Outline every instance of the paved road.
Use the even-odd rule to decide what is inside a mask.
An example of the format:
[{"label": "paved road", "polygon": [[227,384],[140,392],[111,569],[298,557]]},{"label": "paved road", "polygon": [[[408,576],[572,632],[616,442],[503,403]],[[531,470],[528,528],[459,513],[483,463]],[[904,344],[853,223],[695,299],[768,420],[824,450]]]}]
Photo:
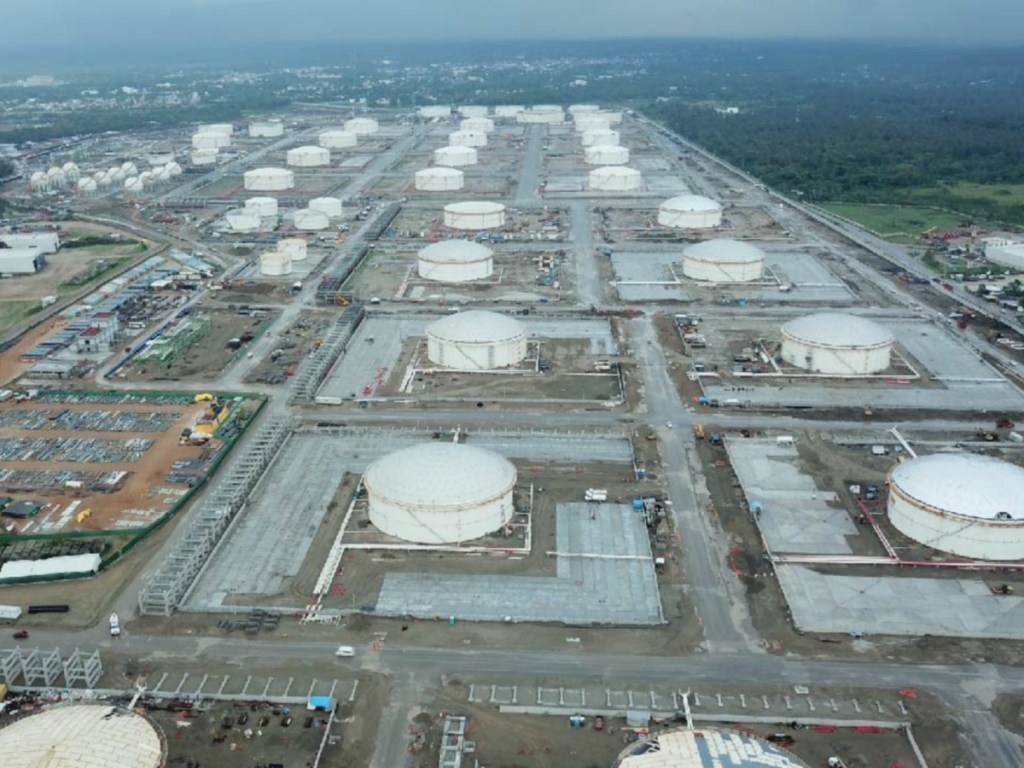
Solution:
[{"label": "paved road", "polygon": [[541,125],[532,125],[527,127],[527,142],[520,169],[516,191],[515,205],[522,206],[536,205],[539,201],[538,190],[541,159],[540,149],[545,127]]},{"label": "paved road", "polygon": [[585,307],[603,304],[603,292],[592,235],[590,213],[585,201],[578,200],[570,203],[570,229],[569,240],[572,246],[576,283],[576,295],[578,304]]}]

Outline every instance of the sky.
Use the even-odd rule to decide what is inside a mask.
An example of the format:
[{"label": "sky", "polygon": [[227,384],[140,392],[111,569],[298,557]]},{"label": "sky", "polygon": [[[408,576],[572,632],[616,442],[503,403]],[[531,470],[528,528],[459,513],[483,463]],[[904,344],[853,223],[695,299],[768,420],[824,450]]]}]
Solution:
[{"label": "sky", "polygon": [[289,0],[0,0],[0,52],[21,49],[37,41],[89,50],[148,40],[160,45],[179,41],[181,46],[205,47],[223,41],[229,43],[373,40],[448,40],[614,38],[635,37],[793,38],[905,40],[942,43],[993,44],[1024,43],[1024,0]]}]

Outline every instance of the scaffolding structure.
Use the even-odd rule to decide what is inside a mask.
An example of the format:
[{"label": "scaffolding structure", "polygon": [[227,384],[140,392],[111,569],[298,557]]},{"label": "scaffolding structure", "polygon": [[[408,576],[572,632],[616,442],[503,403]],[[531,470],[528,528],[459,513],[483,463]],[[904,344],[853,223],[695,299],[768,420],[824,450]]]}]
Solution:
[{"label": "scaffolding structure", "polygon": [[142,615],[170,616],[183,601],[228,527],[245,505],[248,496],[272,461],[291,430],[289,420],[282,416],[276,416],[264,423],[247,443],[242,454],[230,465],[224,478],[203,501],[183,537],[179,539],[157,570],[140,590],[139,605]]},{"label": "scaffolding structure", "polygon": [[291,383],[290,402],[312,399],[330,370],[341,355],[365,315],[364,305],[359,301],[348,306],[337,322],[326,335],[322,344],[315,351],[301,362]]}]

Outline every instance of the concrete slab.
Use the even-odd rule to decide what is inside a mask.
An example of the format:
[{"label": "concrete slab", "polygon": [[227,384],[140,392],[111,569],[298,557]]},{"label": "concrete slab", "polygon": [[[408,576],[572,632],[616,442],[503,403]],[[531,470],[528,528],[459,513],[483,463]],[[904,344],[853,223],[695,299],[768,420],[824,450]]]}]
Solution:
[{"label": "concrete slab", "polygon": [[961,637],[1024,639],[1024,597],[994,595],[981,579],[947,579],[933,578],[825,575],[803,565],[778,564],[776,572],[797,626],[806,631],[831,632],[852,632],[917,636],[928,634]]},{"label": "concrete slab", "polygon": [[646,529],[637,513],[628,505],[569,503],[557,507],[556,577],[468,576],[431,573],[390,573],[385,577],[376,607],[377,614],[424,617],[451,616],[466,620],[499,621],[511,616],[514,620],[590,624],[651,625],[663,621],[659,594]]},{"label": "concrete slab", "polygon": [[826,499],[832,498],[834,491],[819,489],[812,478],[798,469],[799,456],[796,447],[778,445],[774,439],[727,439],[726,446],[733,467],[742,485],[748,501],[761,503],[762,511],[757,520],[766,544],[775,553],[833,554],[853,554],[845,537],[858,535],[859,531],[844,508],[827,505]]}]

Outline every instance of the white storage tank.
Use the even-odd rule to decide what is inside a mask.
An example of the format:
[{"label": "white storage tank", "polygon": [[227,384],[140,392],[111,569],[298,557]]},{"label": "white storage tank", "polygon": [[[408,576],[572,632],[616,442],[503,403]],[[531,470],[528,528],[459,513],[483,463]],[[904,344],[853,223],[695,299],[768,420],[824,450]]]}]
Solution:
[{"label": "white storage tank", "polygon": [[972,454],[934,454],[910,459],[894,466],[888,476],[888,516],[893,526],[906,536],[931,548],[962,557],[981,560],[1004,561],[1024,559],[1024,468],[995,458]]},{"label": "white storage tank", "polygon": [[574,119],[574,128],[579,133],[583,133],[590,130],[611,130],[610,123],[605,119],[591,115],[584,115]]},{"label": "white storage tank", "polygon": [[465,201],[445,205],[443,211],[443,221],[445,226],[455,229],[467,231],[475,231],[499,228],[505,225],[506,219],[506,206],[499,203],[487,201]]},{"label": "white storage tank", "polygon": [[706,197],[695,195],[682,195],[668,199],[660,205],[658,210],[657,221],[658,225],[682,229],[705,229],[720,226],[722,222],[722,207],[718,202]]},{"label": "white storage tank", "polygon": [[448,118],[452,115],[451,107],[446,105],[429,105],[419,107],[418,112],[419,116],[425,119],[441,119]]},{"label": "white storage tank", "polygon": [[430,442],[396,451],[370,464],[362,479],[367,493],[369,521],[382,532],[409,542],[423,544],[446,544],[470,541],[501,530],[512,518],[514,513],[513,493],[517,479],[516,469],[507,459],[494,452],[468,444]]},{"label": "white storage tank", "polygon": [[871,320],[850,314],[825,312],[804,316],[785,323],[782,327],[782,358],[791,365],[809,371],[830,375],[866,375],[879,373],[889,368],[891,351],[896,339],[890,330]]},{"label": "white storage tank", "polygon": [[191,152],[190,157],[191,164],[195,166],[206,166],[216,164],[219,153],[217,149],[196,149]]},{"label": "white storage tank", "polygon": [[103,704],[71,704],[57,706],[18,718],[5,718],[5,725],[0,731],[0,753],[3,757],[3,768],[77,767],[98,766],[105,768],[165,768],[167,756],[166,742],[158,727],[146,717],[128,708]]},{"label": "white storage tank", "polygon": [[174,154],[171,152],[160,152],[147,155],[146,159],[150,166],[153,167],[165,165],[174,161]]},{"label": "white storage tank", "polygon": [[80,172],[76,163],[70,161],[63,164],[61,169],[65,180],[69,183],[74,183],[78,181],[80,177]]},{"label": "white storage tank", "polygon": [[481,131],[474,131],[461,130],[450,133],[449,137],[449,146],[485,147],[488,142],[487,134]]},{"label": "white storage tank", "polygon": [[289,169],[266,167],[251,170],[244,173],[244,189],[250,191],[280,191],[293,189],[295,181],[294,172]]},{"label": "white storage tank", "polygon": [[417,270],[420,277],[429,280],[446,283],[460,283],[483,279],[491,276],[493,272],[493,253],[491,249],[481,244],[465,240],[446,240],[429,245],[419,251],[417,257]]},{"label": "white storage tank", "polygon": [[295,211],[293,218],[293,225],[295,229],[302,231],[322,231],[329,227],[329,218],[326,213],[319,211],[306,208]]},{"label": "white storage tank", "polygon": [[620,124],[623,120],[623,113],[619,111],[600,110],[588,114],[589,117],[593,117],[601,119],[610,124]]},{"label": "white storage tank", "polygon": [[629,744],[618,756],[614,768],[810,768],[809,765],[784,748],[752,734],[734,732],[718,728],[701,726],[698,730],[685,728],[658,732]]},{"label": "white storage tank", "polygon": [[611,145],[596,145],[585,147],[585,162],[590,165],[602,165],[606,166],[615,165],[623,165],[629,162],[630,156],[629,149],[623,146]]},{"label": "white storage tank", "polygon": [[517,113],[516,118],[517,122],[523,124],[559,124],[564,122],[564,114],[561,109],[556,107],[546,108],[534,107]]},{"label": "white storage tank", "polygon": [[249,136],[253,138],[272,138],[284,136],[284,126],[283,121],[271,120],[269,121],[255,121],[251,123],[248,128]]},{"label": "white storage tank", "polygon": [[277,216],[279,211],[278,200],[273,197],[253,197],[245,200],[245,209],[262,218],[269,218]]},{"label": "white storage tank", "polygon": [[286,255],[293,262],[306,260],[308,256],[308,244],[306,240],[301,238],[284,238],[277,243],[277,251]]},{"label": "white storage tank", "polygon": [[328,166],[330,163],[330,153],[328,149],[318,146],[314,146],[310,145],[293,148],[287,151],[286,156],[286,162],[289,166],[298,167],[317,167]]},{"label": "white storage tank", "polygon": [[87,178],[80,178],[77,184],[78,191],[82,194],[88,196],[94,194],[97,190],[98,185],[95,179],[86,177]]},{"label": "white storage tank", "polygon": [[369,135],[377,133],[379,129],[378,121],[372,118],[360,117],[347,120],[344,125],[344,129],[349,132],[359,135]]},{"label": "white storage tank", "polygon": [[339,218],[342,214],[342,200],[332,197],[319,197],[309,200],[308,207],[310,210],[322,212],[330,218]]},{"label": "white storage tank", "polygon": [[344,130],[336,130],[332,129],[319,133],[318,142],[321,147],[329,149],[336,149],[349,148],[357,146],[358,140],[357,134]]},{"label": "white storage tank", "polygon": [[591,104],[575,104],[569,106],[568,111],[571,115],[575,116],[585,114],[599,112],[600,110],[600,106]]},{"label": "white storage tank", "polygon": [[279,251],[266,252],[260,256],[260,273],[265,276],[285,276],[291,274],[292,270],[292,260],[288,255]]},{"label": "white storage tank", "polygon": [[594,169],[589,174],[589,186],[591,190],[602,191],[616,191],[620,192],[635,191],[641,189],[643,185],[642,174],[638,170],[624,166],[608,166]]},{"label": "white storage tank", "polygon": [[175,161],[172,161],[166,165],[167,170],[172,177],[180,176],[183,172],[183,169],[179,163]]},{"label": "white storage tank", "polygon": [[470,310],[453,314],[435,321],[427,327],[428,359],[436,365],[457,370],[482,371],[505,368],[517,365],[525,358],[527,351],[527,339],[526,326],[511,316],[489,311]]},{"label": "white storage tank", "polygon": [[743,242],[730,239],[714,239],[695,244],[686,248],[683,253],[683,274],[690,279],[712,282],[745,282],[758,280],[762,277],[765,258],[765,254],[759,247]]},{"label": "white storage tank", "polygon": [[489,109],[487,106],[477,105],[464,105],[458,107],[458,113],[465,118],[486,118],[489,113]]},{"label": "white storage tank", "polygon": [[493,120],[485,117],[471,117],[460,121],[460,131],[489,133],[493,131],[495,127]]},{"label": "white storage tank", "polygon": [[230,231],[242,233],[258,231],[262,225],[262,220],[258,213],[244,209],[237,209],[226,212],[225,216],[225,220]]},{"label": "white storage tank", "polygon": [[620,138],[619,132],[608,129],[591,129],[583,132],[581,136],[582,146],[587,147],[605,145],[618,145]]},{"label": "white storage tank", "polygon": [[192,136],[192,145],[194,149],[217,149],[229,147],[231,144],[231,136],[220,133],[197,133]]},{"label": "white storage tank", "polygon": [[521,112],[525,111],[525,105],[499,105],[494,108],[494,116],[500,118],[516,118]]},{"label": "white storage tank", "polygon": [[439,148],[434,151],[434,161],[435,165],[448,167],[461,167],[478,164],[478,153],[475,148],[467,146],[447,146]]},{"label": "white storage tank", "polygon": [[216,124],[210,124],[202,125],[197,128],[197,133],[214,134],[218,134],[228,136],[232,136],[234,132],[234,128],[233,124],[227,123],[218,123]]},{"label": "white storage tank", "polygon": [[135,163],[130,161],[125,161],[120,167],[121,172],[123,173],[125,177],[139,174],[138,168]]},{"label": "white storage tank", "polygon": [[416,190],[425,191],[451,191],[462,190],[464,183],[464,175],[459,169],[436,166],[417,171],[414,176],[414,186]]}]

